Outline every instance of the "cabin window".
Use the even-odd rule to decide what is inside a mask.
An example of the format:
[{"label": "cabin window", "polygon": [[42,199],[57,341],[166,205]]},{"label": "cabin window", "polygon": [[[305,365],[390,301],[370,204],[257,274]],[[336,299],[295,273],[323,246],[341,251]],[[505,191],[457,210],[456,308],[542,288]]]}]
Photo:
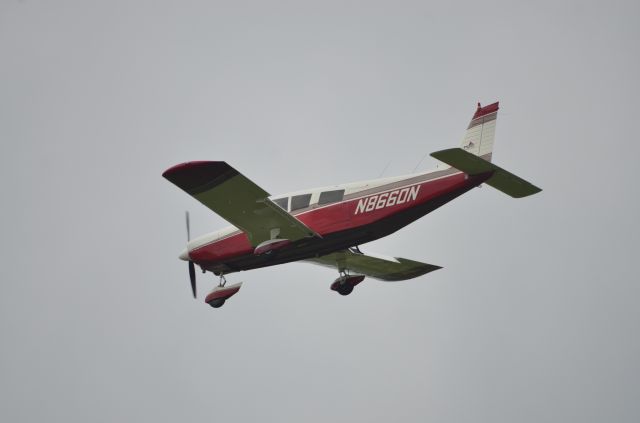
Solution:
[{"label": "cabin window", "polygon": [[271,200],[279,206],[286,211],[287,209],[288,211],[288,202],[289,198],[287,197],[283,197],[285,198],[282,198]]},{"label": "cabin window", "polygon": [[343,189],[341,190],[327,191],[320,193],[318,204],[320,205],[332,203],[342,201],[344,194],[345,190]]},{"label": "cabin window", "polygon": [[305,194],[301,195],[293,196],[291,198],[291,211],[295,211],[296,210],[305,208],[309,206],[311,197],[311,194]]}]

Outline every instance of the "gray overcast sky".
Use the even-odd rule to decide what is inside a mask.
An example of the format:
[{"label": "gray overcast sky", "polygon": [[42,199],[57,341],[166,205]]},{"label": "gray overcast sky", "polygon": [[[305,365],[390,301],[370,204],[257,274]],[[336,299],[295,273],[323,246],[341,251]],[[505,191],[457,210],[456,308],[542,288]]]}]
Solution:
[{"label": "gray overcast sky", "polygon": [[[640,93],[639,2],[421,2],[79,1],[1,0],[0,7],[0,183],[2,187],[0,333],[0,420],[10,422],[214,421],[315,422],[492,422],[639,421],[640,355],[637,263],[639,228],[637,113]],[[187,266],[176,258],[185,243],[183,212],[191,209],[194,235],[225,226],[224,221],[160,177],[163,170],[185,160],[225,160],[272,193],[378,177],[390,160],[385,176],[410,172],[425,153],[458,145],[477,102],[502,101],[493,160],[545,189],[540,195],[516,201],[488,187],[473,191],[388,238],[364,246],[363,250],[415,259],[444,266],[443,270],[397,285],[367,280],[345,299],[328,289],[336,274],[328,269],[299,263],[231,275],[230,282],[245,281],[242,291],[219,311],[202,303],[202,294],[215,285],[212,275],[199,277],[200,301],[190,299]],[[435,165],[427,158],[420,169]]]}]

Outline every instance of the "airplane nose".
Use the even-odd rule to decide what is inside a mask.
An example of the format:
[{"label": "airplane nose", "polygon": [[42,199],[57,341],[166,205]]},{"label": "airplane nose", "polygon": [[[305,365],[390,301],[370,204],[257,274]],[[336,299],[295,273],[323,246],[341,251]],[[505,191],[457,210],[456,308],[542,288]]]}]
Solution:
[{"label": "airplane nose", "polygon": [[189,254],[187,249],[186,249],[179,255],[179,259],[186,261],[189,261],[190,259]]}]

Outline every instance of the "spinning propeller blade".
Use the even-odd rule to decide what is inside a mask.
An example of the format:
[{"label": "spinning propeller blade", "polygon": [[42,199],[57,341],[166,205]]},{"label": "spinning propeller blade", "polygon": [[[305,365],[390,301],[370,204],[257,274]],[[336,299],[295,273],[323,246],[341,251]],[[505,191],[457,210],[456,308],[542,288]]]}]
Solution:
[{"label": "spinning propeller blade", "polygon": [[[188,267],[191,287],[194,299],[197,297],[196,288],[196,277],[195,266],[193,262],[189,260]],[[189,213],[187,210],[185,213],[186,224],[187,236],[187,241],[190,242],[190,220]]]},{"label": "spinning propeller blade", "polygon": [[195,298],[197,297],[196,288],[196,279],[195,266],[193,262],[189,260],[188,264],[189,268],[189,273],[191,285],[193,296]]}]

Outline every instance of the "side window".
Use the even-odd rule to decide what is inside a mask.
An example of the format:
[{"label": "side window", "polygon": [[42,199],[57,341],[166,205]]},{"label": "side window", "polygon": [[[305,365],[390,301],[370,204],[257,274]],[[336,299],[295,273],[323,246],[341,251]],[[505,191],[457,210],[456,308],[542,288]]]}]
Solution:
[{"label": "side window", "polygon": [[291,197],[291,211],[293,211],[304,208],[308,207],[310,202],[311,196],[311,194],[302,194],[304,195],[299,195]]},{"label": "side window", "polygon": [[327,191],[320,193],[318,204],[320,205],[332,203],[342,201],[344,194],[345,190],[343,189],[341,190]]},{"label": "side window", "polygon": [[271,200],[286,211],[287,209],[288,211],[288,202],[289,198],[287,197],[283,197],[285,198],[282,198]]}]

